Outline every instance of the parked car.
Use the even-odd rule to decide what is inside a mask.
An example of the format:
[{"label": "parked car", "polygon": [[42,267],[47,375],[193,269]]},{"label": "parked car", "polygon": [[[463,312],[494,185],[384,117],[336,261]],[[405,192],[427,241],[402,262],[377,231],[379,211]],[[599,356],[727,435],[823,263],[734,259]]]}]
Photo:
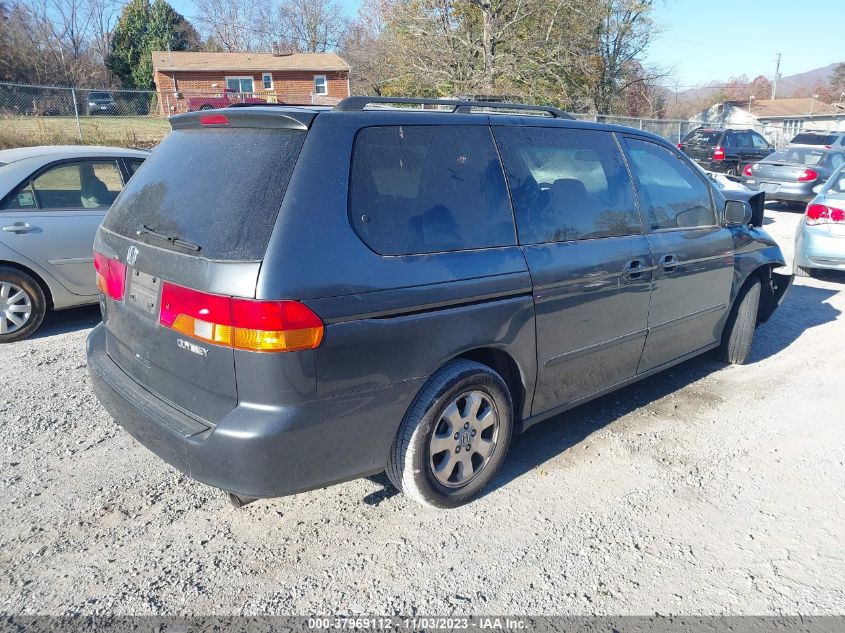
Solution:
[{"label": "parked car", "polygon": [[835,169],[845,163],[845,151],[830,150],[823,147],[807,146],[790,146],[772,154],[762,161],[746,167],[743,173],[743,184],[751,190],[765,192],[769,200],[806,203],[815,196],[813,188],[826,181]]},{"label": "parked car", "polygon": [[739,177],[746,165],[763,159],[776,149],[764,137],[752,130],[717,129],[701,127],[691,131],[677,147],[706,170]]},{"label": "parked car", "polygon": [[812,276],[820,269],[845,271],[845,164],[834,172],[824,185],[818,188],[818,194],[808,205],[804,215],[796,231],[795,241],[794,272],[796,276]]},{"label": "parked car", "polygon": [[94,235],[106,212],[134,171],[148,155],[147,151],[105,147],[58,146],[54,147],[33,147],[0,151],[0,344],[23,339],[37,330],[48,310],[58,310],[97,302],[96,278],[91,270]]},{"label": "parked car", "polygon": [[845,150],[845,132],[801,132],[791,139],[789,145],[805,145],[822,146],[828,149],[836,149],[841,151]]},{"label": "parked car", "polygon": [[[755,326],[770,316],[792,280],[776,242],[761,229],[762,214],[745,201],[750,193],[723,191],[666,140],[641,130],[577,121],[557,110],[538,106],[359,97],[346,99],[333,109],[256,106],[172,116],[172,131],[126,188],[99,230],[94,247],[104,321],[88,336],[88,364],[95,393],[114,419],[145,446],[193,478],[230,492],[235,502],[290,494],[386,470],[392,483],[418,501],[443,508],[463,504],[483,490],[505,458],[512,433],[716,347],[726,362],[747,362]],[[453,106],[453,112],[404,108],[368,109],[394,104]]]},{"label": "parked car", "polygon": [[189,97],[187,100],[187,108],[189,112],[210,110],[217,108],[224,108],[236,104],[267,104],[265,99],[248,96],[229,89],[224,89],[220,96],[211,96]]},{"label": "parked car", "polygon": [[88,115],[115,115],[119,114],[117,105],[111,93],[103,91],[93,91],[88,93],[87,108]]}]

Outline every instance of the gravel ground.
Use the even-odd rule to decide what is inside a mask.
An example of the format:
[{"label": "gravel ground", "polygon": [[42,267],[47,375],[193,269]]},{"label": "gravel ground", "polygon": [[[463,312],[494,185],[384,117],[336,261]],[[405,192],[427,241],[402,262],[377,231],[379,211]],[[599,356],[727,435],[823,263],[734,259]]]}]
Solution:
[{"label": "gravel ground", "polygon": [[[845,373],[845,275],[798,281],[777,314],[758,330],[751,365],[727,368],[708,357],[696,359],[538,426],[515,440],[505,467],[487,496],[451,513],[426,509],[390,492],[383,475],[283,499],[261,501],[240,510],[230,509],[221,493],[185,477],[138,445],[109,418],[89,392],[83,341],[99,317],[95,308],[54,315],[37,338],[0,348],[5,377],[0,388],[0,492],[0,612],[24,614],[331,614],[340,612],[381,614],[484,613],[585,614],[836,614],[845,606],[845,497],[845,445],[842,377]],[[770,209],[768,227],[788,252],[799,213]]]}]

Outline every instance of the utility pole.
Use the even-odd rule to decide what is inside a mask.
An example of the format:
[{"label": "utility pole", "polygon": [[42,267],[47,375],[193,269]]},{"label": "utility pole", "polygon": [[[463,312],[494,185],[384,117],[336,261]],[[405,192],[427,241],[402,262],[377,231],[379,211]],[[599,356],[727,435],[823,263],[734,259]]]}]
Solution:
[{"label": "utility pole", "polygon": [[776,97],[776,93],[779,76],[779,70],[781,59],[781,53],[778,53],[776,59],[776,69],[773,80],[772,87],[772,95],[771,97],[773,101]]}]

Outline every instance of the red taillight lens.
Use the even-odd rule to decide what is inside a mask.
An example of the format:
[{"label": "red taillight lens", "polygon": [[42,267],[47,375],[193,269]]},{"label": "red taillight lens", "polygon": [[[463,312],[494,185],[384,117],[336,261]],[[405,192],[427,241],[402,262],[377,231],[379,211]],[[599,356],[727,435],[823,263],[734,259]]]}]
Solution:
[{"label": "red taillight lens", "polygon": [[201,125],[229,125],[229,119],[225,115],[221,114],[212,114],[210,115],[204,115],[200,116],[200,121]]},{"label": "red taillight lens", "polygon": [[678,149],[683,151],[684,147],[683,143],[677,143],[677,147]]},{"label": "red taillight lens", "polygon": [[115,259],[109,258],[95,251],[94,254],[94,265],[96,273],[97,283],[98,289],[113,299],[121,301],[124,295],[126,267],[122,263]]},{"label": "red taillight lens", "polygon": [[744,175],[749,177],[753,176],[752,167],[750,164],[745,167],[744,172],[743,170]]},{"label": "red taillight lens", "polygon": [[811,225],[816,225],[832,223],[845,223],[845,210],[837,208],[829,207],[825,205],[817,204],[810,204],[806,211],[806,224]]},{"label": "red taillight lens", "polygon": [[715,161],[721,161],[725,160],[725,153],[724,149],[719,146],[714,147],[714,151],[712,159]]},{"label": "red taillight lens", "polygon": [[818,177],[818,173],[811,169],[805,169],[799,174],[798,179],[799,182],[804,182],[816,180]]},{"label": "red taillight lens", "polygon": [[205,293],[164,282],[162,292],[160,315],[160,324],[192,337],[216,344],[254,351],[292,351],[317,348],[321,342],[325,328],[319,317],[305,305],[296,301],[259,301],[235,298]]}]

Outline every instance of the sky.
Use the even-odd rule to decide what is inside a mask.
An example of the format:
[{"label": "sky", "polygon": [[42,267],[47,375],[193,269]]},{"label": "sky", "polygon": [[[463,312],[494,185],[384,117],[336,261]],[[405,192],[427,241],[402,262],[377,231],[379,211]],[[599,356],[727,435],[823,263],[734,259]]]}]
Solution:
[{"label": "sky", "polygon": [[[777,52],[782,54],[780,72],[784,77],[845,60],[845,41],[841,36],[841,28],[845,21],[845,0],[655,0],[654,20],[658,29],[646,55],[647,61],[668,71],[671,75],[663,82],[669,87],[692,87],[713,81],[727,81],[731,76],[746,75],[751,79],[761,74],[770,78],[774,75]],[[170,0],[175,9],[189,18],[197,13],[192,0]],[[361,0],[339,0],[349,17],[353,17]],[[825,35],[824,24],[832,25],[830,35]]]}]

